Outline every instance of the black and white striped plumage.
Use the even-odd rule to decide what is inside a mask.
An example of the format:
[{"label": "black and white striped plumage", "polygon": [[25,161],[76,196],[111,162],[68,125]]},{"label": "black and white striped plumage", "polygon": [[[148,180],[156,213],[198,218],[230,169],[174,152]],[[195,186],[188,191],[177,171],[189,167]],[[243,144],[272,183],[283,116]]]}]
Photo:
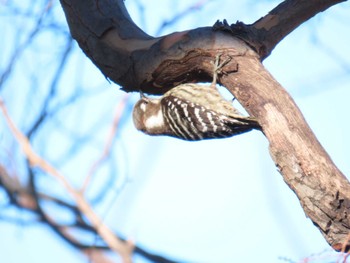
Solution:
[{"label": "black and white striped plumage", "polygon": [[216,88],[195,84],[183,84],[172,89],[159,98],[154,99],[143,97],[136,103],[133,113],[133,119],[136,128],[150,135],[166,135],[186,140],[193,141],[207,139],[229,137],[255,129],[259,129],[260,127],[255,119],[243,116],[234,108],[230,102],[222,98],[222,97]]}]

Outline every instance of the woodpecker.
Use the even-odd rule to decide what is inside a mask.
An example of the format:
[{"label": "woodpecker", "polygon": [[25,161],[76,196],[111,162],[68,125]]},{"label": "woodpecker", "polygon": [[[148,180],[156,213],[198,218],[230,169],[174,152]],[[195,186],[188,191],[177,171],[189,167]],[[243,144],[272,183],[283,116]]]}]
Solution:
[{"label": "woodpecker", "polygon": [[148,98],[144,96],[135,104],[133,111],[133,119],[136,129],[150,135],[166,135],[185,140],[194,141],[209,139],[229,137],[256,129],[262,129],[255,118],[250,117],[246,117],[239,113],[233,106],[231,102],[223,98],[216,87],[216,76],[218,68],[221,67],[216,60],[214,71],[213,83],[209,86],[198,84],[182,84],[171,89],[159,98]]}]

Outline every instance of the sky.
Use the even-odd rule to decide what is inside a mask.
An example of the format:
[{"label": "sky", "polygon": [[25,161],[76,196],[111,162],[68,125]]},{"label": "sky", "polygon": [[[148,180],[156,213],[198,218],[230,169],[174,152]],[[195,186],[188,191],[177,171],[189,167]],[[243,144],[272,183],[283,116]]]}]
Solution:
[{"label": "sky", "polygon": [[[114,145],[116,166],[119,175],[105,204],[99,211],[108,225],[119,233],[136,241],[138,245],[151,251],[182,262],[300,262],[304,258],[315,254],[318,262],[334,262],[336,258],[318,230],[305,215],[296,196],[288,187],[274,165],[268,151],[268,142],[259,132],[255,131],[234,138],[190,143],[166,137],[151,137],[134,130],[130,114],[130,107]],[[350,147],[348,115],[349,109],[348,101],[350,77],[350,55],[347,51],[350,35],[348,31],[350,7],[347,2],[324,12],[301,26],[288,36],[276,47],[271,56],[264,61],[264,65],[293,97],[318,139],[343,173],[350,174],[349,151]],[[88,262],[86,258],[56,236],[46,227],[39,223],[26,225],[27,215],[13,209],[10,214],[22,217],[22,223],[16,224],[0,221],[0,248],[1,262],[69,262],[73,263]],[[124,95],[116,85],[108,83],[74,43],[73,51],[58,92],[63,99],[70,91],[63,87],[79,79],[83,90],[92,90],[91,86],[98,87],[99,92],[83,101],[88,105],[95,105],[84,112],[65,110],[58,120],[67,122],[67,127],[74,127],[74,133],[85,134],[94,125],[86,121],[90,118],[111,120],[110,108]],[[250,24],[268,12],[280,1],[242,1],[208,1],[204,7],[161,31],[161,35],[176,31],[211,25],[218,19],[226,18],[230,23],[239,20]],[[188,7],[193,1],[141,1],[145,7],[143,15],[133,1],[126,1],[128,9],[138,25],[151,35],[159,33],[160,24]],[[55,155],[65,148],[65,143],[58,129],[48,141],[41,137],[35,141],[35,146],[55,162],[59,163]],[[12,89],[7,88],[1,95],[9,102],[9,108],[15,119],[23,118],[20,109],[26,96],[14,96]],[[62,48],[65,42],[49,32],[36,40],[37,49],[31,52],[38,52],[41,42],[50,41]],[[67,161],[61,168],[64,173],[76,176],[71,179],[76,184],[84,172],[74,170],[76,165]],[[92,161],[97,151],[90,147],[76,161],[83,165]],[[10,56],[10,43],[1,43],[0,48],[8,52],[0,55],[0,65],[3,69]],[[13,34],[5,9],[0,14],[0,22],[6,34]],[[107,135],[101,127],[93,144],[100,142]],[[64,24],[64,18],[58,3],[54,14]],[[7,135],[2,131],[0,144],[6,145]],[[9,84],[24,83],[28,79],[9,80]],[[30,64],[33,54],[27,52],[25,63]],[[0,191],[0,203],[6,202],[5,194]],[[138,94],[133,94],[130,100],[131,104],[138,99]],[[0,10],[6,8],[6,2],[0,2]],[[85,74],[74,75],[78,67]],[[78,119],[84,120],[80,126],[75,125]],[[52,183],[52,179],[43,179],[46,184]],[[42,68],[43,75],[51,73]],[[145,262],[137,257],[134,262]],[[58,48],[53,46],[53,52],[58,52]],[[328,261],[321,261],[321,255]],[[13,42],[17,37],[9,37]],[[61,192],[60,188],[51,190]],[[112,105],[108,109],[103,105]],[[51,147],[45,148],[48,143]]]}]

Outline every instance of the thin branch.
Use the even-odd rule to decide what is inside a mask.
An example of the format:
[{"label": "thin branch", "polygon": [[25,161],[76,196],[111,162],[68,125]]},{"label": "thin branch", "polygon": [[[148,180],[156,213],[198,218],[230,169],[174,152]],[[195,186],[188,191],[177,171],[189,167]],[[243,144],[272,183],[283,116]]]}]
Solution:
[{"label": "thin branch", "polygon": [[184,10],[174,15],[171,19],[167,20],[164,20],[163,22],[157,30],[155,35],[158,36],[168,27],[172,26],[180,20],[188,15],[193,15],[194,11],[200,10],[207,2],[211,1],[213,0],[198,0],[198,1],[189,6]]},{"label": "thin branch", "polygon": [[121,117],[127,104],[127,100],[128,100],[130,96],[126,93],[120,102],[116,107],[116,108],[110,131],[106,141],[104,149],[101,155],[92,165],[88,173],[81,189],[81,192],[84,193],[87,188],[90,181],[91,181],[92,177],[103,162],[107,159],[110,154],[110,151],[113,144],[113,141],[117,132]]},{"label": "thin branch", "polygon": [[35,37],[42,29],[42,25],[45,15],[51,10],[52,4],[52,0],[47,0],[46,4],[42,10],[40,15],[33,30],[30,33],[24,42],[17,47],[13,53],[11,57],[7,67],[0,76],[0,91],[4,86],[4,84],[10,75],[14,67],[16,62],[18,61],[18,57],[22,54],[26,47],[32,42]]},{"label": "thin branch", "polygon": [[66,64],[73,47],[73,39],[69,36],[68,40],[66,44],[66,47],[61,58],[61,60],[55,74],[51,84],[49,92],[45,98],[45,99],[41,108],[42,108],[40,113],[38,117],[35,121],[32,126],[27,133],[26,136],[30,139],[34,133],[46,119],[49,115],[50,113],[48,110],[49,103],[50,101],[57,91],[58,83],[63,73]]},{"label": "thin branch", "polygon": [[106,255],[103,254],[103,252],[97,249],[92,248],[90,249],[84,249],[80,250],[86,255],[89,260],[89,263],[113,263],[113,261],[109,259]]},{"label": "thin branch", "polygon": [[[64,240],[74,247],[81,250],[85,254],[89,255],[91,251],[95,251],[91,253],[97,253],[96,250],[108,250],[107,245],[89,245],[81,243],[76,237],[71,234],[69,230],[74,227],[90,232],[92,234],[96,234],[96,229],[87,223],[82,216],[80,210],[76,207],[66,202],[46,194],[30,190],[31,189],[21,187],[16,179],[9,176],[4,168],[0,164],[0,184],[5,190],[11,200],[11,204],[24,209],[37,215],[38,215],[38,221],[24,222],[15,218],[5,217],[0,214],[0,220],[6,220],[13,223],[18,223],[22,225],[26,222],[26,225],[33,224],[39,222],[44,222],[56,233]],[[60,206],[64,207],[76,215],[76,223],[69,225],[65,225],[57,224],[52,217],[48,215],[41,209],[39,200],[43,200],[42,199],[51,201]],[[159,255],[151,253],[139,246],[135,245],[133,252],[155,263],[175,263],[176,261],[171,260]],[[35,204],[27,206],[28,203]],[[118,237],[123,241],[125,240],[121,237]],[[29,199],[28,201],[24,201],[24,199]]]},{"label": "thin branch", "polygon": [[12,121],[2,100],[0,100],[0,107],[7,123],[11,131],[18,142],[21,146],[23,151],[31,166],[35,166],[41,168],[41,169],[55,178],[62,184],[67,191],[74,199],[79,209],[87,217],[99,234],[112,250],[119,254],[124,262],[131,262],[131,253],[133,249],[133,244],[130,242],[124,242],[114,235],[93,210],[80,192],[75,190],[61,173],[51,165],[47,161],[43,159],[33,150],[29,141],[27,137],[26,137],[20,132]]}]

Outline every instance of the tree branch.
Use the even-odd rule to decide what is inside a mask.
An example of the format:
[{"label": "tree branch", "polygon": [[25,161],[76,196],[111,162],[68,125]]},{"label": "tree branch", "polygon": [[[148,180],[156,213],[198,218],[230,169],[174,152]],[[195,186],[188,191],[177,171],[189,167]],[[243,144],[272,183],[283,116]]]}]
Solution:
[{"label": "tree branch", "polygon": [[214,26],[214,30],[220,30],[228,32],[244,41],[259,54],[261,61],[268,57],[277,44],[285,37],[303,23],[319,13],[338,3],[346,1],[347,0],[329,0],[325,1],[313,0],[288,0],[284,1],[272,10],[265,16],[261,18],[251,25],[247,25],[239,21],[235,24],[230,25],[224,20],[223,22],[217,21]]},{"label": "tree branch", "polygon": [[285,37],[300,25],[314,16],[324,11],[330,7],[338,3],[348,1],[346,0],[322,0],[324,1],[316,0],[288,0],[284,1],[272,10],[265,16],[254,23],[251,26],[259,32],[257,37],[262,46],[259,53],[262,59],[268,57],[277,44]]},{"label": "tree branch", "polygon": [[[201,57],[208,55],[216,57],[215,50],[233,47],[238,38],[244,41],[259,54],[261,60],[265,59],[279,42],[295,28],[316,14],[344,0],[289,0],[285,1],[275,8],[267,15],[251,25],[246,25],[242,22],[229,26],[225,24],[216,24],[213,29],[209,27],[199,28],[188,31],[174,33],[158,38],[153,38],[142,31],[131,19],[125,8],[124,0],[105,0],[101,1],[91,0],[61,0],[72,35],[77,41],[84,52],[96,65],[106,77],[121,85],[125,91],[137,91],[141,90],[147,93],[162,94],[171,88],[181,83],[189,82],[210,81],[212,69],[206,66],[208,61]],[[170,71],[174,62],[182,63],[182,71],[173,70],[171,75],[167,77],[157,75],[167,67]],[[195,64],[188,63],[187,59],[194,56],[198,57]]]},{"label": "tree branch", "polygon": [[251,26],[240,23],[230,27],[226,23],[216,24],[213,28],[205,27],[183,32],[178,32],[158,38],[152,38],[141,31],[132,21],[125,8],[123,0],[61,0],[72,34],[84,51],[107,77],[121,85],[125,91],[142,91],[155,94],[162,94],[178,84],[187,82],[210,81],[212,73],[212,62],[217,54],[221,54],[232,58],[231,62],[223,69],[226,73],[218,80],[229,89],[250,114],[258,119],[269,142],[271,155],[287,184],[297,195],[306,214],[320,230],[333,249],[341,250],[345,245],[346,251],[350,249],[347,237],[350,227],[350,186],[343,174],[339,171],[313,134],[293,100],[277,81],[265,70],[260,61],[267,57],[278,43],[295,28],[316,14],[341,1],[342,0],[291,0],[285,1]]},{"label": "tree branch", "polygon": [[122,113],[123,113],[126,106],[127,101],[129,98],[128,94],[126,94],[121,101],[116,107],[116,108],[112,124],[103,150],[101,154],[98,159],[94,162],[93,163],[88,172],[81,188],[81,192],[84,193],[86,190],[93,176],[110,154],[111,148],[113,144],[113,141],[116,136]]},{"label": "tree branch", "polygon": [[0,107],[4,117],[11,131],[18,142],[21,146],[23,151],[31,166],[38,167],[58,180],[64,187],[72,197],[75,201],[77,206],[82,213],[89,219],[91,223],[110,248],[119,254],[124,263],[131,262],[131,254],[133,247],[132,243],[122,241],[110,231],[107,227],[93,210],[81,193],[75,190],[61,173],[52,166],[38,155],[34,151],[31,146],[27,138],[19,131],[10,118],[8,114],[4,104],[2,100],[0,100]]},{"label": "tree branch", "polygon": [[350,243],[347,237],[350,229],[350,219],[348,215],[350,211],[350,185],[347,179],[335,165],[323,148],[311,130],[294,101],[278,82],[270,75],[260,62],[258,57],[237,57],[236,60],[239,65],[239,71],[233,75],[223,76],[222,82],[236,97],[250,114],[258,117],[264,133],[270,144],[270,153],[285,181],[297,196],[306,214],[319,229],[327,241],[334,249],[339,250],[345,247],[347,252],[350,248]]},{"label": "tree branch", "polygon": [[[101,225],[96,226],[94,221],[89,218],[98,216],[90,213],[86,214],[86,209],[82,207],[80,199],[76,203],[77,206],[43,193],[37,192],[34,181],[32,183],[32,188],[28,187],[23,187],[19,181],[9,175],[5,169],[0,164],[0,187],[4,188],[11,203],[16,206],[38,215],[38,220],[45,222],[51,229],[68,243],[76,248],[80,249],[85,254],[91,258],[92,262],[101,262],[96,259],[108,262],[107,258],[103,256],[102,250],[110,249],[110,247],[105,245],[89,245],[79,240],[71,231],[73,228],[87,231],[92,234],[98,234],[103,238],[102,234],[106,235],[106,233],[101,231]],[[40,204],[41,200],[49,201],[63,207],[75,215],[75,222],[68,224],[58,224],[55,219],[44,211]],[[177,262],[159,255],[154,254],[139,246],[133,244],[133,253],[137,254],[153,262],[160,263],[172,263]],[[25,137],[18,130],[12,130],[22,147],[26,148],[26,156],[30,162],[34,157],[34,153],[27,149],[32,147],[26,141]],[[126,95],[123,102],[117,108],[111,133],[114,133],[119,119],[120,112],[124,106],[128,96]],[[16,128],[8,116],[4,105],[0,100],[0,108],[3,112],[8,124],[14,129]],[[118,237],[113,233],[109,233],[127,245],[127,241],[124,238]],[[91,226],[85,217],[93,221]],[[81,195],[81,192],[76,192],[77,195]],[[70,192],[76,190],[67,189]],[[35,175],[29,176],[34,179]],[[30,168],[30,173],[33,171]],[[8,219],[13,221],[15,219]],[[46,168],[40,167],[45,170]]]}]

